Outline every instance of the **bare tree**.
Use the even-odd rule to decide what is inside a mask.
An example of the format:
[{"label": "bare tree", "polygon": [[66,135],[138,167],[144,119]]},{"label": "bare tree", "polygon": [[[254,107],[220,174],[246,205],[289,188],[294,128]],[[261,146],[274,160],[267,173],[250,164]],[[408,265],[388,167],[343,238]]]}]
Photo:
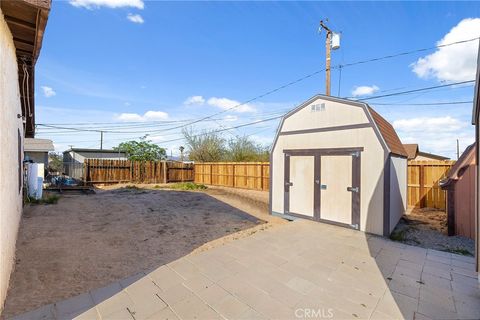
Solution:
[{"label": "bare tree", "polygon": [[268,161],[269,155],[268,149],[256,143],[251,139],[247,136],[237,136],[236,138],[229,140],[228,145],[227,160],[230,161],[241,162],[264,161]]},{"label": "bare tree", "polygon": [[194,134],[193,129],[191,128],[189,129],[184,129],[183,134],[186,141],[189,159],[194,161],[205,162],[216,162],[221,161],[225,159],[226,152],[225,143],[225,139],[221,137],[218,133],[205,131],[200,134]]}]

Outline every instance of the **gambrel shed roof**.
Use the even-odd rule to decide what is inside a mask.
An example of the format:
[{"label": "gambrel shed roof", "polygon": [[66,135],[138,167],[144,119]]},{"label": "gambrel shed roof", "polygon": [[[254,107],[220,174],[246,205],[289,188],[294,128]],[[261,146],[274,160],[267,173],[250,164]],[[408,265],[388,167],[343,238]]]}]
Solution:
[{"label": "gambrel shed roof", "polygon": [[373,119],[385,141],[391,152],[392,153],[404,157],[408,157],[408,155],[395,130],[392,125],[372,108],[368,107]]}]

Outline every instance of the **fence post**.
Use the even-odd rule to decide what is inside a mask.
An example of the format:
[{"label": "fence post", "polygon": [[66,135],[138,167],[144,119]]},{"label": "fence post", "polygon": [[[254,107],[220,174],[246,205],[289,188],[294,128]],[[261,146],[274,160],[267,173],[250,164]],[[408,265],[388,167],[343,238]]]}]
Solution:
[{"label": "fence post", "polygon": [[213,177],[212,170],[212,164],[208,165],[210,166],[210,184],[214,185],[213,184],[213,180],[212,175]]},{"label": "fence post", "polygon": [[88,162],[90,160],[86,159],[84,162],[84,168],[83,172],[84,176],[84,186],[88,185],[87,184],[87,179],[88,175],[87,171],[89,167]]},{"label": "fence post", "polygon": [[164,184],[167,184],[168,182],[167,173],[168,175],[167,164],[166,160],[163,160],[163,170],[164,180]]},{"label": "fence post", "polygon": [[236,178],[235,180],[236,172],[236,165],[234,164],[232,164],[232,187],[235,187],[236,185]]},{"label": "fence post", "polygon": [[263,175],[264,177],[263,170],[263,163],[261,163],[260,166],[260,180],[261,178],[260,183],[260,187],[262,188],[260,188],[263,192],[264,186],[264,184],[263,179],[264,181]]},{"label": "fence post", "polygon": [[424,170],[424,166],[425,165],[421,164],[419,166],[419,175],[420,193],[420,208],[424,208],[426,205],[426,195],[424,194],[425,190],[425,180],[424,178],[425,174]]}]

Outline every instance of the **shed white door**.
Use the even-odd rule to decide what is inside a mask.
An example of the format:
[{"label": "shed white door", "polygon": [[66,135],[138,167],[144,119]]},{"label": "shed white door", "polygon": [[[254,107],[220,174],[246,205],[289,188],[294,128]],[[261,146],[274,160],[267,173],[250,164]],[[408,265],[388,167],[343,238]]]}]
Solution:
[{"label": "shed white door", "polygon": [[321,161],[320,213],[320,219],[343,224],[352,225],[352,192],[348,190],[352,185],[352,156],[346,156],[340,155],[338,156],[322,156]]},{"label": "shed white door", "polygon": [[290,184],[289,191],[289,212],[310,217],[314,217],[314,156],[290,156],[289,163],[290,161],[290,167],[289,172],[290,176],[289,180]]}]

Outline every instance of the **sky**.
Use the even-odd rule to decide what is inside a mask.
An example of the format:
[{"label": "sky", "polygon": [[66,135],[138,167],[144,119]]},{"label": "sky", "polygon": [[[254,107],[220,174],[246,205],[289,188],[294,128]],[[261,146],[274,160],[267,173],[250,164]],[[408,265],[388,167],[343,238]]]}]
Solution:
[{"label": "sky", "polygon": [[[480,4],[472,2],[173,2],[130,0],[73,0],[53,2],[36,71],[35,85],[37,137],[53,139],[56,151],[63,151],[71,147],[100,148],[100,130],[104,132],[103,148],[111,148],[123,141],[145,137],[167,149],[168,154],[179,155],[179,146],[184,145],[181,132],[184,127],[195,133],[218,129],[225,139],[247,135],[261,145],[271,145],[279,120],[266,120],[280,116],[316,94],[325,93],[325,32],[319,33],[319,21],[328,19],[327,25],[342,36],[340,49],[332,51],[332,96],[362,99],[393,124],[403,143],[419,143],[421,150],[456,158],[456,140],[459,139],[461,151],[474,141],[474,128],[471,124],[473,83],[451,85],[475,79],[478,40],[451,45],[455,42],[480,37]],[[347,64],[424,48],[428,50],[362,64]],[[440,85],[450,85],[432,90],[375,98],[379,96]],[[301,78],[297,83],[280,88]],[[230,128],[244,124],[252,124],[238,128]]]}]

